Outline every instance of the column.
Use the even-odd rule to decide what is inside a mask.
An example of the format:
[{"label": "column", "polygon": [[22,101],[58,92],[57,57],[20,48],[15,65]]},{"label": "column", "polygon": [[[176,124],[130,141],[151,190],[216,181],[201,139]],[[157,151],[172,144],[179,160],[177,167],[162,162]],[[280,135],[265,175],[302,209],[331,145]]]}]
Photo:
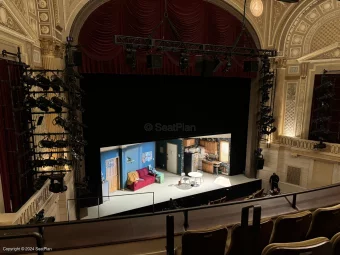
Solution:
[{"label": "column", "polygon": [[282,58],[277,58],[275,62],[276,66],[276,82],[274,106],[274,113],[275,123],[274,125],[276,126],[277,130],[276,132],[272,134],[272,141],[275,142],[277,141],[280,135],[283,135],[284,116],[285,102],[285,98],[284,87],[285,83],[286,65],[286,59]]}]

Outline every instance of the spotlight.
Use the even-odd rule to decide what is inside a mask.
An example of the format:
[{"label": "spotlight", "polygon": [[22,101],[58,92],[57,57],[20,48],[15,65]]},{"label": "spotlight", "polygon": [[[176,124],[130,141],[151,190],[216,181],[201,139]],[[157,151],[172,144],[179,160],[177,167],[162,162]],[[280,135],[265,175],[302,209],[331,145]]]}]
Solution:
[{"label": "spotlight", "polygon": [[37,98],[36,103],[38,108],[45,112],[48,112],[49,110],[49,108],[48,108],[51,104],[51,103],[47,98],[46,100],[45,96],[40,96],[42,97]]},{"label": "spotlight", "polygon": [[64,175],[62,174],[58,174],[60,175],[53,175],[49,176],[51,182],[49,187],[49,191],[53,193],[62,193],[66,191],[67,191],[67,187],[68,186],[64,185]]},{"label": "spotlight", "polygon": [[37,81],[33,78],[29,76],[24,75],[23,77],[23,81],[28,87],[35,86],[37,85]]},{"label": "spotlight", "polygon": [[50,140],[44,140],[46,139],[42,140],[39,142],[39,147],[42,148],[53,148],[55,144],[55,142]]},{"label": "spotlight", "polygon": [[23,103],[25,107],[32,108],[37,107],[37,101],[33,98],[29,96],[27,97],[26,97]]},{"label": "spotlight", "polygon": [[267,92],[263,92],[262,95],[262,103],[265,103],[269,101],[270,100],[269,93]]},{"label": "spotlight", "polygon": [[224,72],[229,72],[230,68],[231,70],[232,65],[232,61],[230,56],[228,56],[227,59],[226,65],[224,69]]},{"label": "spotlight", "polygon": [[271,111],[271,107],[267,106],[261,106],[260,110],[260,114],[263,115],[269,114]]},{"label": "spotlight", "polygon": [[262,132],[260,132],[264,135],[269,135],[275,132],[276,132],[277,128],[273,126],[267,126],[263,128],[262,127]]},{"label": "spotlight", "polygon": [[126,53],[126,61],[127,65],[128,65],[133,69],[137,68],[136,67],[136,49],[133,49],[132,46],[127,46],[126,51],[125,49]]},{"label": "spotlight", "polygon": [[70,160],[68,160],[64,158],[58,158],[57,161],[57,165],[59,166],[72,165],[72,161]]},{"label": "spotlight", "polygon": [[41,88],[46,91],[49,90],[51,83],[51,81],[47,78],[40,74],[39,74],[36,76],[37,84],[35,84]]},{"label": "spotlight", "polygon": [[266,91],[272,88],[273,88],[273,83],[268,81],[269,82],[264,83],[260,88],[261,91]]},{"label": "spotlight", "polygon": [[54,142],[54,147],[57,148],[65,148],[69,146],[69,145],[68,141],[64,140],[58,140]]},{"label": "spotlight", "polygon": [[63,80],[58,77],[59,76],[53,75],[52,77],[51,84],[51,89],[52,87],[53,91],[58,92],[60,92],[60,88],[63,87],[64,87],[64,83]]},{"label": "spotlight", "polygon": [[185,53],[181,53],[180,56],[179,64],[181,71],[182,71],[186,70],[189,66],[189,55]]}]

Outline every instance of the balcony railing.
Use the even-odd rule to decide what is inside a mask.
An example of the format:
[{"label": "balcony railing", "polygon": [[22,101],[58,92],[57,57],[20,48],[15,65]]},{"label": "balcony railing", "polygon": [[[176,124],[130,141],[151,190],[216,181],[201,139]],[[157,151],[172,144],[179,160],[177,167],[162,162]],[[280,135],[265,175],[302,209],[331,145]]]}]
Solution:
[{"label": "balcony railing", "polygon": [[[294,148],[306,150],[315,151],[314,146],[315,145],[319,143],[317,141],[300,139],[299,138],[284,136],[280,136],[279,139],[279,144],[284,146],[288,146]],[[340,144],[330,143],[324,143],[326,144],[326,148],[319,152],[321,153],[330,155],[335,156],[340,156]]]},{"label": "balcony railing", "polygon": [[[258,205],[262,207],[262,217],[275,217],[279,215],[334,205],[340,203],[340,184],[336,184],[307,191],[286,194],[270,197],[212,205],[187,208],[175,210],[144,214],[140,214],[125,216],[66,222],[59,222],[47,224],[8,226],[0,227],[0,235],[8,235],[12,233],[19,234],[30,232],[37,232],[43,235],[44,241],[44,246],[54,250],[70,249],[130,242],[155,239],[165,237],[166,229],[166,215],[174,215],[174,231],[175,235],[181,235],[185,230],[202,229],[213,227],[219,225],[232,225],[240,222],[242,208],[247,206]],[[10,243],[3,243],[0,239],[0,246],[11,247],[34,247],[33,241],[22,239],[21,241],[15,240]]]},{"label": "balcony railing", "polygon": [[54,194],[49,191],[49,183],[50,182],[46,181],[42,188],[38,191],[20,208],[15,214],[13,218],[13,223],[14,225],[21,224],[27,224],[31,218],[33,218],[40,210],[44,208],[45,205],[52,196]]}]

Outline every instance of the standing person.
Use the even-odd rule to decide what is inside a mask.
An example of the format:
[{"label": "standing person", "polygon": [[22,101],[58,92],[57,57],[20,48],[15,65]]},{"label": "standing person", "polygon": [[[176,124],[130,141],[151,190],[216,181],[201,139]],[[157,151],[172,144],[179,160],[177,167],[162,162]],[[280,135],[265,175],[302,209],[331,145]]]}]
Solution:
[{"label": "standing person", "polygon": [[280,176],[276,175],[276,173],[273,173],[272,176],[271,176],[269,181],[271,185],[271,190],[273,191],[275,189],[279,190],[278,184],[279,182],[279,177]]}]

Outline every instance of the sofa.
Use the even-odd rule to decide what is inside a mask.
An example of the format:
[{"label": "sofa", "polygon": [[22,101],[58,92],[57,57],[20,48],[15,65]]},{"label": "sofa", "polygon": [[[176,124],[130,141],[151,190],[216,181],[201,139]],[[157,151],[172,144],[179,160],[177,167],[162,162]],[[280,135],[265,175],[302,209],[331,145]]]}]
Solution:
[{"label": "sofa", "polygon": [[130,189],[130,190],[135,191],[151,184],[155,183],[155,175],[151,173],[149,173],[149,171],[147,167],[135,171],[138,173],[139,179],[144,179],[142,180],[136,181],[129,185],[126,186]]}]

